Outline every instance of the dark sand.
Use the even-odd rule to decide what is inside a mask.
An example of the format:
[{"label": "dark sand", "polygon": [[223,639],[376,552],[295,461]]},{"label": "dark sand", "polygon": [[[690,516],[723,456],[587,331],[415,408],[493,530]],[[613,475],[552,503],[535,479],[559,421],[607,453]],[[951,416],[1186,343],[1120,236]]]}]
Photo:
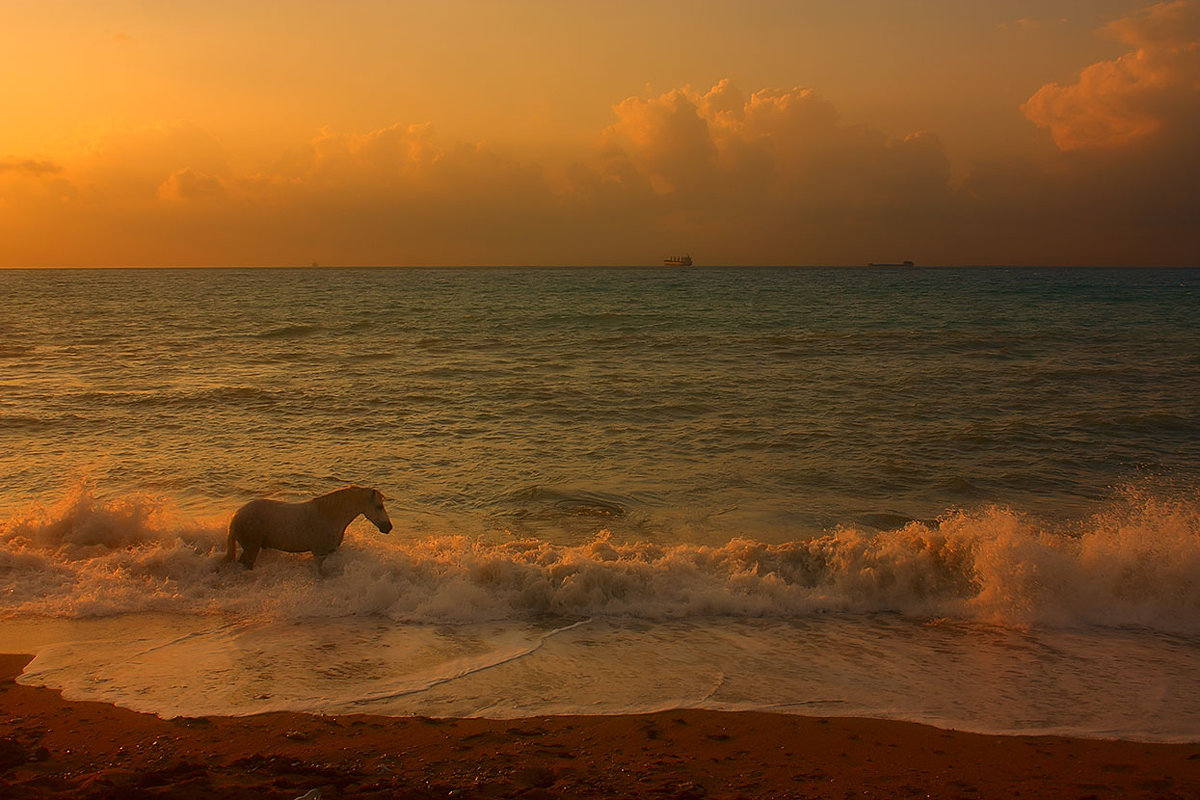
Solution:
[{"label": "dark sand", "polygon": [[100,703],[65,701],[53,690],[20,686],[12,682],[30,657],[0,655],[0,798],[80,797],[85,798],[347,798],[680,798],[1200,798],[1200,744],[1172,745],[1041,737],[1001,737],[951,732],[914,724],[871,720],[699,711],[675,711],[635,716],[553,717],[512,720],[393,718],[354,715],[331,717],[276,712],[257,716],[161,719]]}]

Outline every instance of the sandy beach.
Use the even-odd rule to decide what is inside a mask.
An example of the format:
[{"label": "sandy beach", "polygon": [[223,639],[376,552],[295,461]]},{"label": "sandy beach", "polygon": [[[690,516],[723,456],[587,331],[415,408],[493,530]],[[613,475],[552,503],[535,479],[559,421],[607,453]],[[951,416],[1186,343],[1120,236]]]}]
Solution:
[{"label": "sandy beach", "polygon": [[770,798],[928,797],[1183,798],[1200,796],[1200,744],[1152,744],[1045,737],[1001,737],[960,733],[901,722],[683,710],[633,716],[545,717],[516,720],[397,718],[352,715],[335,717],[280,713],[234,718],[216,717],[163,719],[99,703],[64,701],[58,692],[14,683],[30,656],[0,655],[0,795],[9,798],[61,797],[296,798],[400,797],[405,798]]}]

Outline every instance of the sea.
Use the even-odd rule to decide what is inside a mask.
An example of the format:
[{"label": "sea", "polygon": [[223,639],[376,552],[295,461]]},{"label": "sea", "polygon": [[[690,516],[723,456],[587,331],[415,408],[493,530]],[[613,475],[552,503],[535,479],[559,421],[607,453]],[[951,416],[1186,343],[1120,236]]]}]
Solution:
[{"label": "sea", "polygon": [[[0,270],[0,651],[35,654],[20,681],[167,717],[276,711],[505,718],[696,708],[899,719],[983,733],[1061,734],[1146,741],[1200,741],[1200,269],[976,268],[317,268]],[[361,517],[320,569],[309,555],[265,550],[252,570],[222,560],[229,516],[253,497],[300,501],[353,483],[380,489],[395,528],[386,536]]]}]

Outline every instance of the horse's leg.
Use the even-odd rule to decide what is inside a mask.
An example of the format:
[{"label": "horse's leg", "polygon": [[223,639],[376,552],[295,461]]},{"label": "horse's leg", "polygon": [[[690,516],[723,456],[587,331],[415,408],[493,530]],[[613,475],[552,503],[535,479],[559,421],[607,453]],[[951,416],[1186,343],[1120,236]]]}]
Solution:
[{"label": "horse's leg", "polygon": [[248,569],[252,569],[260,549],[261,545],[256,541],[242,541],[244,549],[242,555],[237,559]]},{"label": "horse's leg", "polygon": [[222,561],[226,562],[233,562],[236,557],[236,538],[235,525],[232,520],[228,530],[226,543],[227,549]]}]

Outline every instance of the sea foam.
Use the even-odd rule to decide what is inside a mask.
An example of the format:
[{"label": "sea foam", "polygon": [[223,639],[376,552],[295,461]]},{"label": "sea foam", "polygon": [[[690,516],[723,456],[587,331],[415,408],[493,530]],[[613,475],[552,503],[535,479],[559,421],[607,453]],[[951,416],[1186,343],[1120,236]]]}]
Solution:
[{"label": "sea foam", "polygon": [[1009,508],[994,506],[882,531],[837,528],[819,536],[776,545],[736,537],[720,545],[621,541],[604,530],[574,545],[519,538],[501,541],[452,534],[380,537],[362,521],[352,526],[342,549],[329,558],[321,576],[307,557],[267,552],[252,572],[224,562],[224,519],[184,516],[167,499],[138,494],[105,499],[84,485],[53,507],[30,507],[0,523],[0,571],[8,588],[0,597],[0,616],[94,617],[143,612],[226,615],[263,621],[370,616],[411,623],[462,623],[595,618],[669,620],[732,617],[795,618],[827,612],[883,612],[1024,627],[1134,626],[1175,633],[1200,633],[1200,500],[1194,495],[1123,492],[1099,513],[1068,526],[1051,526]]}]

